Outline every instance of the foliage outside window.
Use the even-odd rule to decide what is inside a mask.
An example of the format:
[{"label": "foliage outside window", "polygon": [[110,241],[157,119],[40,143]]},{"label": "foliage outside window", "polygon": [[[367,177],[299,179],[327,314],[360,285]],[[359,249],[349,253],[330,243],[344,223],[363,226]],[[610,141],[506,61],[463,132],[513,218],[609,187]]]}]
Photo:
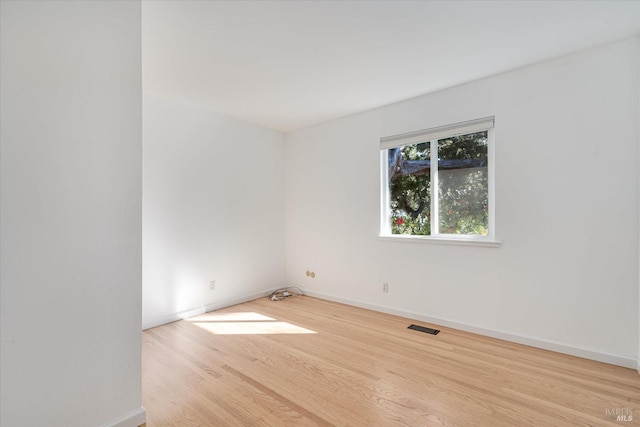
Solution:
[{"label": "foliage outside window", "polygon": [[383,234],[464,238],[487,238],[491,237],[489,157],[490,132],[493,122],[492,117],[490,123],[487,119],[425,131],[423,137],[419,133],[406,136],[392,137],[382,144],[384,185],[383,196]]}]

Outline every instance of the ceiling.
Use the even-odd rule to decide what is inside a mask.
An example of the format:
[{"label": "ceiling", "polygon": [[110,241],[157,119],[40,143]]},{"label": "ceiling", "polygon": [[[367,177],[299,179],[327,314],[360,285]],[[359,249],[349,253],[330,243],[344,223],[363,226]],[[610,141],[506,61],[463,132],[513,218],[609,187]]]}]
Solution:
[{"label": "ceiling", "polygon": [[177,1],[144,1],[142,8],[143,87],[146,92],[177,100],[272,129],[287,132],[432,92],[548,59],[640,34],[640,1],[278,1]]}]

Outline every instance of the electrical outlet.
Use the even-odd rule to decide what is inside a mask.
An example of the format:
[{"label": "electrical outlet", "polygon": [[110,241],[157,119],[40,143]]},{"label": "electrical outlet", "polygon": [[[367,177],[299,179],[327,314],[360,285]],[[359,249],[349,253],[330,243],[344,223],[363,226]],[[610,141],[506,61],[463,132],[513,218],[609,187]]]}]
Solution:
[{"label": "electrical outlet", "polygon": [[214,280],[213,280],[209,282],[209,290],[211,291],[215,290],[216,281]]},{"label": "electrical outlet", "polygon": [[383,284],[382,290],[384,293],[388,293],[388,284],[389,283],[385,282]]}]

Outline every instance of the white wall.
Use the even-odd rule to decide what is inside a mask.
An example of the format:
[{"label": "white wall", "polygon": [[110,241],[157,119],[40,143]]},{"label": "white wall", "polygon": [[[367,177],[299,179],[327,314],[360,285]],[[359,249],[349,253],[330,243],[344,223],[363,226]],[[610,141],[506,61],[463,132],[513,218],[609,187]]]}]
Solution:
[{"label": "white wall", "polygon": [[[638,114],[637,39],[630,39],[446,90],[291,133],[286,138],[286,239],[287,283],[303,287],[312,294],[449,325],[634,367],[638,350]],[[496,164],[496,237],[504,243],[498,248],[390,242],[379,240],[379,137],[484,117],[495,114]],[[314,280],[305,276],[307,268],[318,273]],[[382,282],[389,282],[389,294],[382,293]]]},{"label": "white wall", "polygon": [[141,407],[140,325],[141,311],[141,23],[140,2],[75,1],[2,2],[0,11],[1,173],[1,231],[0,292],[1,346],[0,369],[1,426],[94,426],[112,423],[128,426],[144,422],[144,411]]},{"label": "white wall", "polygon": [[[175,320],[181,317],[260,296],[269,290],[284,286],[284,136],[280,133],[148,94],[144,96],[143,259],[143,327],[149,327]],[[208,285],[210,280],[216,280],[216,290],[210,291]]]},{"label": "white wall", "polygon": [[[640,36],[638,36],[637,52],[638,52],[636,60],[637,79],[638,83],[637,91],[638,95],[637,102],[638,109],[640,112]],[[640,375],[640,300],[639,302],[638,329],[637,329],[639,337],[638,338],[638,353],[636,369]],[[637,136],[638,144],[640,147],[640,120],[638,120],[638,125]],[[638,263],[639,269],[638,273],[639,287],[640,288],[640,258]],[[640,167],[638,173],[638,178],[640,181]],[[638,295],[640,299],[640,289]],[[638,162],[640,163],[640,156]],[[639,198],[639,205],[640,203],[640,196]],[[640,222],[640,215],[638,219]],[[639,186],[639,192],[640,190],[640,184]],[[640,238],[640,232],[639,234],[639,240]],[[640,149],[639,152],[640,155]]]}]

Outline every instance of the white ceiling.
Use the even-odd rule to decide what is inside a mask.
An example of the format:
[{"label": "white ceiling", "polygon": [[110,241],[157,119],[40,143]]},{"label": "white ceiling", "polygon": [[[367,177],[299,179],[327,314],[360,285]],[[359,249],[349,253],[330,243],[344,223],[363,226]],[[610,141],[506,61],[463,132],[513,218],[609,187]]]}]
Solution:
[{"label": "white ceiling", "polygon": [[143,1],[143,86],[145,91],[185,102],[252,123],[285,132],[421,95],[551,58],[639,34],[640,30],[640,1],[271,1],[176,1]]}]

